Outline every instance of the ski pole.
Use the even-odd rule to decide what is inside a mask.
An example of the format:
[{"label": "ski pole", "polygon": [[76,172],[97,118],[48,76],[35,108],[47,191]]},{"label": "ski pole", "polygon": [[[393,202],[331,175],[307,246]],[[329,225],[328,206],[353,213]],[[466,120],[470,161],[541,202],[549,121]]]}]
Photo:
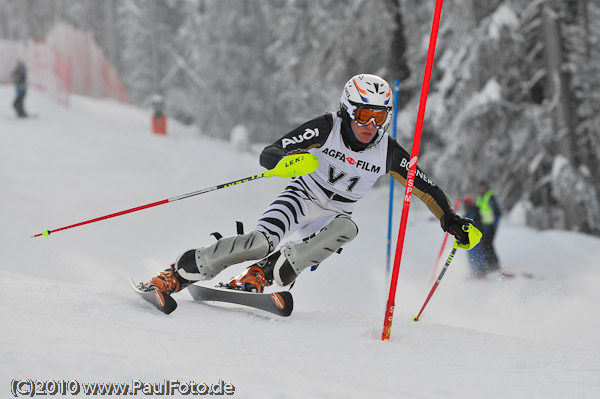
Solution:
[{"label": "ski pole", "polygon": [[448,257],[445,264],[436,281],[430,291],[418,315],[413,317],[413,321],[418,321],[422,313],[441,281],[445,273],[453,259],[455,255],[458,248],[461,248],[469,250],[476,246],[481,241],[482,233],[478,229],[471,224],[467,224],[469,225],[463,226],[463,230],[468,233],[468,237],[469,241],[467,244],[459,244],[457,240],[454,242],[452,251]]},{"label": "ski pole", "polygon": [[413,321],[418,321],[424,309],[428,303],[437,288],[439,284],[455,255],[457,250],[457,246],[454,246],[441,272],[433,286],[430,291],[418,315],[413,317]]},{"label": "ski pole", "polygon": [[[440,260],[444,251],[445,247],[449,234],[447,231],[444,236],[444,238],[436,261],[434,265],[434,269],[429,283],[433,283],[435,276],[437,272]],[[454,211],[456,212],[460,202],[460,200],[457,200],[455,204]]]},{"label": "ski pole", "polygon": [[318,168],[318,159],[315,155],[307,153],[301,153],[299,154],[289,155],[280,160],[278,164],[272,169],[260,174],[251,176],[181,195],[132,208],[63,227],[51,230],[45,229],[40,233],[33,235],[32,238],[42,236],[48,237],[52,233],[96,222],[149,208],[164,204],[173,202],[194,196],[244,183],[262,178],[267,178],[277,176],[284,178],[288,178],[311,173]]}]

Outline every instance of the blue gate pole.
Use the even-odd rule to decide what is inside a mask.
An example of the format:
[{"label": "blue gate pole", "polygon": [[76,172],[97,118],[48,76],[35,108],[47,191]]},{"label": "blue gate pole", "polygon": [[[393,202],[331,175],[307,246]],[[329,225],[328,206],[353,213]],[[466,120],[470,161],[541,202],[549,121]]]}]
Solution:
[{"label": "blue gate pole", "polygon": [[[391,243],[392,235],[393,213],[394,185],[394,178],[390,176],[389,201],[388,227],[387,236],[386,265],[386,281],[389,280],[391,268]],[[397,119],[398,109],[399,89],[400,81],[395,79],[394,90],[393,113],[393,123],[392,136],[395,140],[397,133]]]}]

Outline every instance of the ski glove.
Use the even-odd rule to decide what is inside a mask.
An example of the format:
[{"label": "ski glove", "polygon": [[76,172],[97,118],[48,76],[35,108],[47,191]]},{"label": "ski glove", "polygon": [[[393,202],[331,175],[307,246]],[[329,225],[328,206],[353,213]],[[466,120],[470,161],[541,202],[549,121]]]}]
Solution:
[{"label": "ski glove", "polygon": [[442,229],[447,232],[451,234],[455,237],[459,245],[470,247],[469,242],[469,235],[467,227],[474,224],[474,220],[467,218],[463,218],[459,216],[452,211],[447,211],[440,220]]}]

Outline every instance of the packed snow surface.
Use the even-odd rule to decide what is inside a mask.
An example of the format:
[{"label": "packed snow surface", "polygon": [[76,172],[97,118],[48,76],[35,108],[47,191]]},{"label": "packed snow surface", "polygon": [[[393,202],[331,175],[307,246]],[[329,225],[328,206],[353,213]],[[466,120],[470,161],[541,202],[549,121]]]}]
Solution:
[{"label": "packed snow surface", "polygon": [[[444,235],[438,224],[416,198],[411,208],[398,285],[391,340],[380,340],[389,285],[386,273],[387,183],[374,188],[357,207],[354,218],[360,229],[358,237],[339,255],[334,255],[313,272],[302,273],[293,289],[296,310],[288,319],[237,306],[194,303],[186,291],[174,295],[180,307],[168,317],[141,300],[129,287],[128,276],[145,281],[174,261],[184,251],[213,243],[210,233],[235,234],[235,220],[250,230],[265,208],[287,183],[279,177],[263,179],[37,238],[32,235],[186,193],[262,172],[257,159],[262,144],[252,143],[248,152],[239,152],[229,141],[229,131],[219,141],[169,120],[167,136],[152,135],[149,112],[115,102],[72,96],[69,109],[54,104],[40,92],[30,91],[25,104],[34,117],[20,121],[11,113],[12,87],[0,86],[0,175],[0,279],[2,286],[0,396],[9,397],[16,380],[65,381],[136,384],[186,383],[226,385],[237,398],[600,398],[600,311],[599,238],[571,232],[535,231],[504,218],[495,243],[504,269],[518,275],[513,279],[471,280],[464,250],[459,251],[418,323],[410,320],[420,309],[451,247],[449,242],[435,274],[434,270]],[[396,189],[394,237],[399,224],[403,186]],[[240,272],[246,264],[225,269],[210,285]]]}]

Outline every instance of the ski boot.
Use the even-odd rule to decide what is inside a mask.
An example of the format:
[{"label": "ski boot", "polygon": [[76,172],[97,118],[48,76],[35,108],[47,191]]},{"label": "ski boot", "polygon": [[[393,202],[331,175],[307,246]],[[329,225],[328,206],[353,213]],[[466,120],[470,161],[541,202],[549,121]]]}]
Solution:
[{"label": "ski boot", "polygon": [[220,285],[222,288],[233,289],[257,293],[263,293],[265,286],[271,285],[273,281],[267,281],[265,273],[261,267],[255,264],[247,268],[240,274],[234,277],[228,282]]},{"label": "ski boot", "polygon": [[160,290],[170,295],[171,294],[180,291],[185,288],[193,282],[187,280],[180,276],[178,272],[175,269],[175,264],[172,264],[169,268],[161,272],[147,283],[145,285],[146,290],[150,291],[156,289]]}]

